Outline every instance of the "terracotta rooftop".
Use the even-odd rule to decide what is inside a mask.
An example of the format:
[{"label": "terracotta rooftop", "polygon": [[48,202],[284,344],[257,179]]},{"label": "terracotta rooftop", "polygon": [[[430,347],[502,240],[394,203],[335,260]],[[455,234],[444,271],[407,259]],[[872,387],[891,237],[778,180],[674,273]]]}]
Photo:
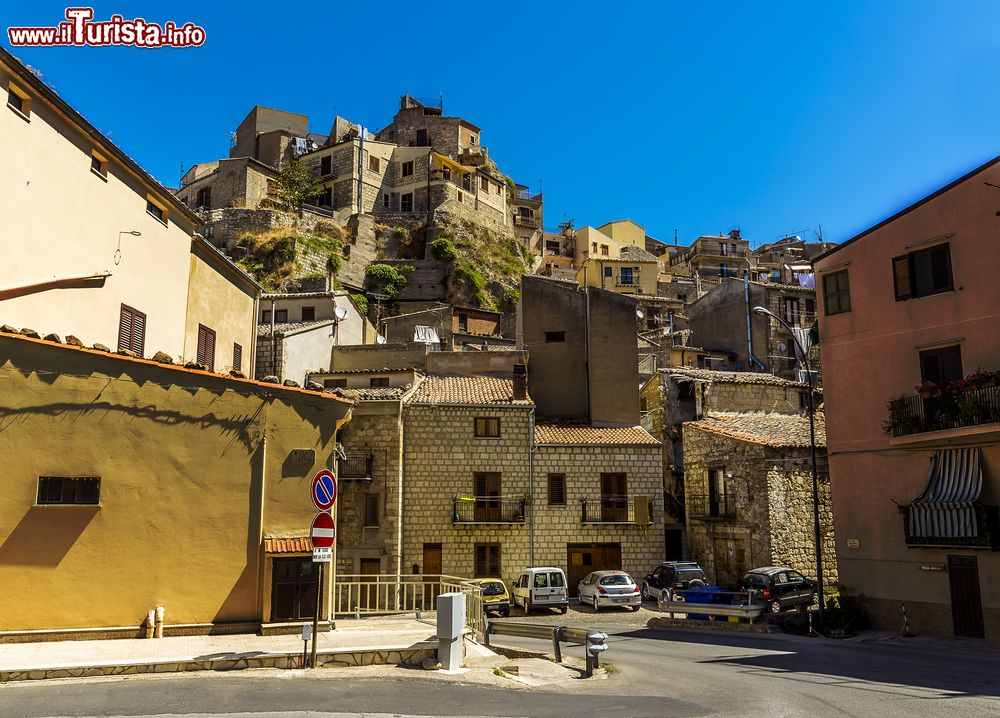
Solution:
[{"label": "terracotta rooftop", "polygon": [[[685,423],[684,426],[737,440],[776,448],[791,447],[801,448],[810,446],[809,416],[771,413],[741,413],[719,412],[711,413],[701,420]],[[824,414],[817,411],[816,418],[816,442],[819,447],[826,447]]]},{"label": "terracotta rooftop", "polygon": [[[327,319],[308,322],[296,322],[274,323],[274,330],[275,334],[286,334],[295,332],[300,330],[312,328],[333,323],[334,319]],[[271,333],[271,323],[257,324],[257,336],[269,336]]]},{"label": "terracotta rooftop", "polygon": [[384,367],[382,368],[370,368],[360,369],[338,370],[314,372],[310,375],[313,377],[317,376],[324,377],[346,375],[386,374],[389,373],[408,373],[418,370],[413,367],[400,367],[394,368]]},{"label": "terracotta rooftop", "polygon": [[[763,372],[735,371],[725,371],[680,367],[669,367],[661,370],[676,378],[686,378],[698,381],[724,383],[751,384],[808,388],[806,383],[792,381]],[[694,347],[684,347],[692,349]]]},{"label": "terracotta rooftop", "polygon": [[627,261],[646,261],[659,262],[659,258],[646,250],[637,246],[629,245],[621,248],[619,255],[617,259]]},{"label": "terracotta rooftop", "polygon": [[264,538],[264,549],[265,553],[274,554],[306,553],[312,553],[312,547],[310,537],[296,537],[294,538]]},{"label": "terracotta rooftop", "polygon": [[317,391],[250,379],[232,373],[224,374],[211,372],[201,368],[193,368],[174,363],[169,363],[108,351],[65,343],[52,339],[42,339],[10,332],[11,327],[4,326],[0,331],[0,340],[24,341],[46,347],[70,350],[113,360],[145,365],[158,368],[168,372],[175,372],[214,378],[241,385],[247,385],[272,391],[276,390],[351,404],[352,402],[327,391]]},{"label": "terracotta rooftop", "polygon": [[641,445],[659,446],[659,442],[640,426],[596,426],[584,423],[560,421],[539,421],[535,426],[534,436],[536,444],[551,445],[596,445],[600,446]]},{"label": "terracotta rooftop", "polygon": [[425,377],[406,401],[411,404],[470,405],[504,405],[528,407],[534,405],[530,398],[523,400],[513,400],[513,383],[511,379],[481,376],[434,376]]}]

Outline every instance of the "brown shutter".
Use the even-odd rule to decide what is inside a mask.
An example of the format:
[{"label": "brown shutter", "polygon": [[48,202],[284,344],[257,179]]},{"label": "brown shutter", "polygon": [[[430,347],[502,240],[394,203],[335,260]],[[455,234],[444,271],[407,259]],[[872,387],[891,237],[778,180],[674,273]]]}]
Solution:
[{"label": "brown shutter", "polygon": [[197,357],[197,362],[206,366],[209,371],[214,371],[215,345],[216,335],[214,331],[204,326],[199,324],[198,333]]},{"label": "brown shutter", "polygon": [[122,351],[131,348],[132,324],[132,313],[130,309],[122,304],[120,312],[120,322],[118,342],[118,351]]},{"label": "brown shutter", "polygon": [[903,255],[892,259],[895,298],[896,302],[912,298],[911,278],[910,273],[909,255]]},{"label": "brown shutter", "polygon": [[240,371],[242,370],[242,347],[238,343],[234,343],[233,356],[233,369]]},{"label": "brown shutter", "polygon": [[144,356],[144,339],[146,315],[133,309],[132,324],[132,332],[131,349],[140,356]]},{"label": "brown shutter", "polygon": [[131,307],[122,304],[120,311],[120,321],[118,343],[118,351],[131,350],[141,357],[144,353],[144,339],[146,315]]}]

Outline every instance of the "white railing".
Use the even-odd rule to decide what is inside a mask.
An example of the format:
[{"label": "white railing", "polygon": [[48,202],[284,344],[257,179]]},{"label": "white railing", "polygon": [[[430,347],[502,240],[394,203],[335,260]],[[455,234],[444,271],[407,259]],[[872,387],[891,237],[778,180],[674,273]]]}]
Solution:
[{"label": "white railing", "polygon": [[387,615],[435,610],[437,596],[443,593],[463,593],[466,597],[466,626],[478,635],[482,634],[484,627],[483,601],[481,587],[468,579],[445,575],[385,575],[338,574],[336,578],[333,596],[333,610],[335,615]]}]

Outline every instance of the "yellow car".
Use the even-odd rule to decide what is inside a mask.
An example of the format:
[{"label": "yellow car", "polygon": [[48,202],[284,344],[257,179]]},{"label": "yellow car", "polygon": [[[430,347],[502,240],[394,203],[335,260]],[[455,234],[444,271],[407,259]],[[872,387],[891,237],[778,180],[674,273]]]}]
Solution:
[{"label": "yellow car", "polygon": [[502,579],[496,578],[480,578],[478,579],[472,579],[472,582],[481,586],[483,602],[483,609],[484,613],[488,614],[492,612],[497,613],[503,617],[509,616],[510,610],[510,595],[505,584]]}]

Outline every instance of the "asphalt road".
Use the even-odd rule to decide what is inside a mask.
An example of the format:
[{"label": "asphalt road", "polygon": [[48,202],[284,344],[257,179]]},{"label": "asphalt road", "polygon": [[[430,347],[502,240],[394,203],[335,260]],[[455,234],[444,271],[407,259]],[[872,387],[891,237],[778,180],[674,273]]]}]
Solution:
[{"label": "asphalt road", "polygon": [[[580,718],[587,716],[876,716],[883,718],[910,716],[1000,716],[1000,650],[984,645],[983,651],[969,651],[968,644],[883,642],[863,644],[790,636],[664,631],[601,623],[598,615],[592,623],[610,634],[605,660],[617,669],[607,680],[576,680],[555,689],[519,689],[430,681],[416,676],[374,680],[338,677],[336,669],[308,674],[297,672],[256,672],[0,685],[0,716],[7,718],[65,716],[230,716],[322,718],[352,715],[385,716],[525,716]],[[542,649],[544,642],[503,638],[505,643]],[[568,647],[566,652],[583,655],[581,647]]]}]

